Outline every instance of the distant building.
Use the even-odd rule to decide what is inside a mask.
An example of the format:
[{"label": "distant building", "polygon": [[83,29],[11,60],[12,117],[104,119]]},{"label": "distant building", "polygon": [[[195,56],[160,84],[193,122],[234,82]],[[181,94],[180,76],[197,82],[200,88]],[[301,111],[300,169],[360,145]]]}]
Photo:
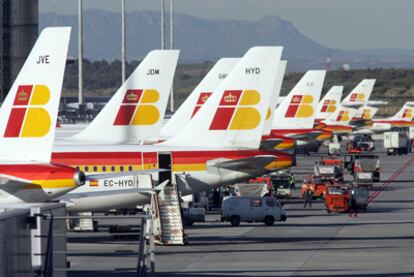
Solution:
[{"label": "distant building", "polygon": [[0,20],[2,23],[0,27],[0,92],[1,100],[3,100],[6,93],[7,93],[29,54],[38,36],[38,0],[0,0]]},{"label": "distant building", "polygon": [[344,64],[343,63],[342,68],[344,71],[349,71],[350,69],[350,65],[348,64]]}]

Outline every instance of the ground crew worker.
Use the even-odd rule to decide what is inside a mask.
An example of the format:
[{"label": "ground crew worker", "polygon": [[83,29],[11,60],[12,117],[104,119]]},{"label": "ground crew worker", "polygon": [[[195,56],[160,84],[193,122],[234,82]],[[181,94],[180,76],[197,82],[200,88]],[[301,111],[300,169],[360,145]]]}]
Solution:
[{"label": "ground crew worker", "polygon": [[291,173],[290,180],[290,189],[296,190],[295,189],[295,179],[293,173]]},{"label": "ground crew worker", "polygon": [[311,187],[308,187],[305,192],[304,195],[304,207],[306,208],[308,204],[310,208],[312,205],[312,197],[313,193],[311,189],[309,188]]}]

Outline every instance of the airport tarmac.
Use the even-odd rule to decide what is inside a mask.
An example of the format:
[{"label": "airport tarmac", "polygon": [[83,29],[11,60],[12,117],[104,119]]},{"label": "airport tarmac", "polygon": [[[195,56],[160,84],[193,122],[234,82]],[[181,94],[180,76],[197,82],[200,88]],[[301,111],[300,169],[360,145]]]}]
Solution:
[{"label": "airport tarmac", "polygon": [[[321,201],[313,202],[312,208],[304,208],[302,200],[298,199],[288,201],[285,205],[288,215],[288,221],[267,228],[263,223],[243,223],[238,227],[231,227],[229,223],[219,222],[219,213],[208,214],[207,218],[208,222],[196,224],[186,230],[190,243],[186,246],[156,246],[156,276],[339,276],[414,276],[414,235],[413,231],[414,219],[414,153],[407,156],[391,156],[381,155],[382,181],[375,185],[368,211],[355,214],[326,214]],[[135,276],[136,257],[132,252],[137,250],[137,238],[111,239],[98,239],[99,233],[92,239],[69,239],[68,250],[82,252],[69,256],[73,271],[67,276]],[[313,171],[313,163],[320,157],[298,157],[298,166],[292,170],[299,174],[296,179]],[[101,271],[106,268],[126,268],[117,272]],[[115,257],[108,255],[108,251],[118,251]],[[96,255],[87,249],[99,250]],[[385,181],[391,177],[396,178],[391,182]],[[394,172],[401,172],[398,176]]]}]

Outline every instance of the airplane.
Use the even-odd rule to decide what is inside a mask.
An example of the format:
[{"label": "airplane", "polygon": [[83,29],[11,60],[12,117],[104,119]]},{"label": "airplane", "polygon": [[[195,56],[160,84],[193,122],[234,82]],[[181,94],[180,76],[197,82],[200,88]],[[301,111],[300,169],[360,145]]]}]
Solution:
[{"label": "airplane", "polygon": [[353,126],[349,124],[357,112],[357,108],[367,103],[371,95],[376,79],[364,79],[349,93],[341,103],[335,112],[331,114],[328,118],[323,120],[315,122],[315,128],[318,129],[332,132],[335,135],[341,134],[339,135],[347,134],[353,131]]},{"label": "airplane", "polygon": [[298,141],[303,145],[318,139],[326,134],[331,135],[327,132],[313,129],[317,106],[319,101],[326,71],[322,70],[313,70],[307,72],[298,83],[284,99],[274,111],[273,115],[271,115],[271,124],[267,133],[263,138],[262,146],[265,150],[269,148],[268,144],[280,142],[273,147],[278,150],[287,149],[295,147]]},{"label": "airplane", "polygon": [[0,205],[7,205],[24,203],[43,202],[61,195],[85,183],[85,176],[83,172],[72,167],[51,162],[51,156],[60,97],[71,29],[70,27],[56,27],[54,28],[45,28],[40,34],[21,70],[17,77],[0,109],[0,117],[3,119],[0,124],[0,147],[2,154],[0,158]]},{"label": "airplane", "polygon": [[379,109],[376,107],[366,104],[360,107],[359,107],[357,111],[353,117],[350,122],[350,125],[356,126],[357,127],[362,128],[366,126],[372,125],[372,120],[374,116],[375,116]]},{"label": "airplane", "polygon": [[375,118],[371,120],[371,124],[368,126],[364,126],[364,128],[360,128],[354,131],[353,134],[369,134],[380,133],[384,132],[389,131],[393,128],[399,128],[410,127],[414,126],[414,121],[411,120],[414,118],[414,102],[406,102],[400,110],[393,116],[389,118],[379,119],[375,119]]},{"label": "airplane", "polygon": [[[183,194],[193,193],[241,181],[273,171],[292,166],[292,156],[286,153],[259,150],[263,128],[281,54],[283,47],[253,47],[245,55],[197,112],[186,126],[175,136],[161,143],[150,145],[100,145],[56,146],[52,157],[53,161],[79,167],[88,173],[126,171],[141,168],[147,169],[171,167],[173,175],[169,177],[178,184]],[[76,190],[65,195],[62,200],[68,203],[68,209],[74,211],[86,210],[93,211],[119,208],[132,203],[127,200],[129,193],[117,193],[121,191],[134,191],[134,188],[125,188],[125,184],[115,183],[105,185],[104,181],[93,185],[89,184],[83,198]],[[148,196],[141,192],[141,197],[131,193],[134,206],[148,201]],[[92,196],[93,191],[99,188],[106,189],[106,193]],[[158,182],[162,183],[164,177],[161,173]]]},{"label": "airplane", "polygon": [[343,106],[341,105],[329,118],[320,122],[314,129],[319,129],[332,132],[333,135],[342,135],[347,134],[353,131],[354,127],[349,124],[351,120],[357,112],[357,109],[349,107]]},{"label": "airplane", "polygon": [[[54,145],[105,144],[124,144],[157,142],[159,138],[164,116],[166,111],[168,99],[172,85],[179,54],[179,50],[152,50],[147,55],[90,124],[78,133],[71,137],[67,138],[60,137]],[[66,132],[65,128],[60,128],[59,132]]]},{"label": "airplane", "polygon": [[321,121],[328,118],[331,114],[335,112],[341,101],[343,90],[343,86],[332,86],[328,91],[319,103],[317,109],[317,113],[315,117],[315,121]]}]

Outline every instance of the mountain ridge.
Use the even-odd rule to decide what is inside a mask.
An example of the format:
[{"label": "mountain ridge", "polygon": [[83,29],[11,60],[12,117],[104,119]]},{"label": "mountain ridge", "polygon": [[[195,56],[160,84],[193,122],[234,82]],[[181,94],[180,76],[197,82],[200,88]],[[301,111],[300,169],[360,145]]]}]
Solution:
[{"label": "mountain ridge", "polygon": [[[288,70],[299,71],[314,68],[325,68],[326,55],[330,55],[332,62],[332,67],[336,68],[345,63],[351,64],[351,68],[378,67],[395,67],[397,62],[401,62],[401,58],[409,57],[403,60],[402,67],[409,67],[414,65],[414,50],[382,49],[345,50],[332,48],[321,45],[303,34],[291,22],[274,15],[266,16],[256,21],[242,20],[212,20],[180,13],[174,13],[175,48],[181,49],[180,62],[193,62],[214,61],[221,57],[234,57],[243,55],[250,47],[257,45],[284,45],[283,58],[289,60]],[[119,59],[120,53],[120,33],[121,19],[119,13],[94,9],[84,10],[84,57],[93,60],[110,60]],[[127,60],[142,59],[149,51],[160,47],[160,13],[155,11],[135,11],[126,14],[127,40]],[[69,56],[77,56],[77,15],[65,15],[53,13],[39,13],[39,24],[40,30],[47,26],[64,25],[73,27]],[[167,14],[166,27],[167,31],[169,22]],[[166,41],[167,46],[169,37],[167,32]]]}]

